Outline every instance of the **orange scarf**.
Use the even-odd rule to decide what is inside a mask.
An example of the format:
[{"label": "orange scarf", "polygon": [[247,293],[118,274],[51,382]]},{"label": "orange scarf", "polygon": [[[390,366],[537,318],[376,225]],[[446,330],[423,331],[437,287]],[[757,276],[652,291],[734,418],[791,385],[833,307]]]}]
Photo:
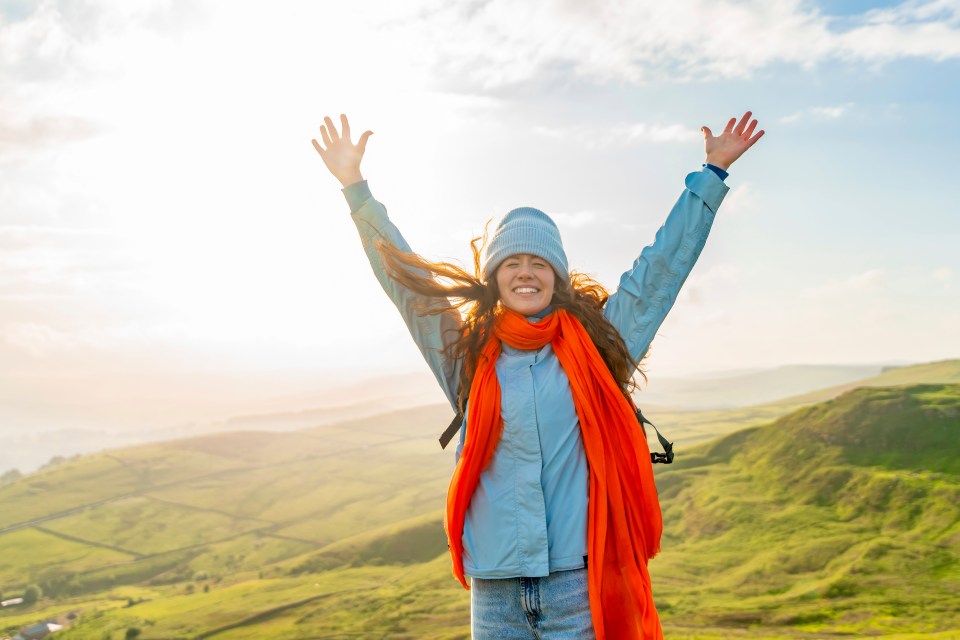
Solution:
[{"label": "orange scarf", "polygon": [[518,349],[535,350],[550,342],[570,382],[590,471],[588,519],[588,579],[591,614],[597,640],[663,639],[660,623],[653,601],[647,563],[659,550],[662,521],[648,445],[631,407],[580,321],[561,308],[533,324],[520,314],[506,309],[497,319],[493,334],[484,347],[470,389],[468,419],[464,447],[449,486],[445,522],[455,577],[467,588],[462,561],[464,518],[481,473],[492,459],[503,430],[500,408],[501,394],[495,368],[502,341]]}]

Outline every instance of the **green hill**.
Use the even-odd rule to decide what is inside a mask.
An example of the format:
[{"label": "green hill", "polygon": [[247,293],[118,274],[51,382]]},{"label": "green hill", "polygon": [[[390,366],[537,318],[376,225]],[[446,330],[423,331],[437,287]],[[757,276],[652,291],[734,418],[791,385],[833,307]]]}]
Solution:
[{"label": "green hill", "polygon": [[[438,449],[436,435],[449,419],[449,409],[439,405],[292,433],[243,432],[199,437],[78,458],[0,488],[0,591],[6,597],[38,583],[46,595],[36,606],[0,608],[0,633],[52,616],[71,624],[58,638],[122,638],[129,627],[141,628],[141,638],[468,638],[469,596],[451,578],[440,513],[454,455]],[[765,638],[882,635],[889,638],[946,638],[960,628],[955,602],[960,580],[960,384],[861,389],[682,452],[675,466],[656,468],[665,521],[664,552],[651,563],[656,598],[669,638]]]},{"label": "green hill", "polygon": [[960,615],[955,606],[960,575],[960,385],[921,385],[913,387],[858,389],[831,401],[792,413],[769,426],[744,430],[699,448],[658,477],[666,529],[663,558],[652,562],[653,583],[659,587],[658,605],[665,616],[693,627],[729,626],[734,628],[783,626],[813,633],[849,633],[859,635],[960,629]]},{"label": "green hill", "polygon": [[389,564],[406,565],[427,562],[447,552],[447,542],[443,527],[443,511],[438,511],[344,539],[329,545],[317,552],[297,559],[290,569],[291,574],[314,573],[339,567]]},{"label": "green hill", "polygon": [[917,384],[960,384],[960,359],[949,359],[930,363],[895,367],[889,367],[877,375],[829,387],[816,391],[782,399],[773,404],[781,405],[802,405],[829,400],[854,389],[862,387],[884,387]]},{"label": "green hill", "polygon": [[[802,407],[831,400],[853,389],[864,387],[886,387],[913,384],[960,384],[960,360],[955,359],[925,364],[889,368],[879,375],[797,396],[793,396],[767,404],[724,410],[688,411],[667,410],[646,406],[644,393],[636,394],[635,398],[644,413],[668,434],[683,456],[691,445],[698,444],[751,427],[767,424]],[[749,377],[740,377],[736,380],[751,381]]]},{"label": "green hill", "polygon": [[[275,560],[319,549],[350,537],[416,517],[442,506],[453,461],[451,452],[440,452],[433,432],[449,419],[449,408],[429,407],[293,433],[244,432],[203,436],[82,457],[0,488],[0,591],[7,593],[38,581],[50,595],[86,592],[89,583],[100,587],[154,581],[177,581],[201,571],[221,574],[260,570]],[[42,562],[52,544],[59,550],[58,562]],[[9,547],[24,551],[20,554],[4,553]]]}]

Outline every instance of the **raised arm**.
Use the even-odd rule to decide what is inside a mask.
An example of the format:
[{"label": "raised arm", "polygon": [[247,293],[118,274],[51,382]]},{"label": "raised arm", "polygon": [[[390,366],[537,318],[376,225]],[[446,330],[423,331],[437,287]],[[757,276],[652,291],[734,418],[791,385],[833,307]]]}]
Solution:
[{"label": "raised arm", "polygon": [[342,135],[338,134],[333,122],[327,116],[321,129],[322,145],[315,139],[311,141],[330,171],[341,183],[364,249],[376,277],[401,314],[413,338],[452,406],[456,409],[460,361],[449,361],[444,354],[445,346],[457,338],[460,321],[460,314],[452,306],[441,314],[421,316],[416,313],[421,296],[400,285],[388,276],[376,244],[379,239],[393,244],[403,251],[410,252],[411,248],[398,229],[388,218],[386,208],[373,197],[360,171],[360,165],[371,131],[366,131],[354,146],[351,141],[349,124],[345,115],[341,115]]},{"label": "raised arm", "polygon": [[624,339],[632,357],[638,362],[646,353],[656,333],[672,307],[683,284],[693,268],[706,242],[717,211],[729,188],[723,181],[726,176],[726,170],[764,134],[762,130],[753,135],[757,120],[747,125],[751,115],[748,110],[739,122],[732,117],[720,136],[714,136],[708,127],[703,127],[706,163],[719,168],[720,172],[708,167],[686,176],[684,190],[651,244],[643,249],[631,268],[622,275],[617,291],[610,297],[603,312]]}]

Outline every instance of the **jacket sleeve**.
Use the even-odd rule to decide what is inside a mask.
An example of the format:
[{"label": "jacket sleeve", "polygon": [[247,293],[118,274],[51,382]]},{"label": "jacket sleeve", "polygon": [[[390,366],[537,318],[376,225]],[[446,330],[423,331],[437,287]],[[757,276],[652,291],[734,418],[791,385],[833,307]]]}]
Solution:
[{"label": "jacket sleeve", "polygon": [[713,170],[706,168],[686,176],[684,190],[657,234],[653,243],[643,249],[631,268],[622,275],[617,290],[608,300],[603,313],[622,336],[632,357],[638,362],[646,353],[656,333],[672,307],[682,286],[697,260],[705,244],[717,210],[729,188]]},{"label": "jacket sleeve", "polygon": [[411,248],[393,223],[389,220],[385,206],[373,198],[366,180],[348,186],[342,190],[351,209],[351,215],[358,230],[363,247],[375,275],[384,290],[398,309],[413,338],[452,406],[455,410],[459,383],[461,360],[449,361],[444,354],[444,347],[457,339],[461,320],[457,310],[443,300],[447,307],[441,314],[420,316],[415,313],[418,301],[422,302],[428,299],[400,285],[388,276],[376,246],[377,239],[382,239],[394,244],[402,251],[410,252]]}]

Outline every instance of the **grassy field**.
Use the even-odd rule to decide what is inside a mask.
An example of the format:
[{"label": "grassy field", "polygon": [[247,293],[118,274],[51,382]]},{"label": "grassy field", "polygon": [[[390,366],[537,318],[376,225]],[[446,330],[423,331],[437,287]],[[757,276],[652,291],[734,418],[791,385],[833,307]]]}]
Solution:
[{"label": "grassy field", "polygon": [[24,576],[29,576],[33,581],[42,580],[65,573],[81,573],[101,567],[130,561],[134,558],[131,554],[104,548],[85,542],[64,539],[52,534],[30,528],[11,532],[0,537],[2,548],[0,555],[0,585],[4,585],[4,593],[10,593],[9,585],[21,586]]},{"label": "grassy field", "polygon": [[[436,434],[449,418],[448,408],[430,407],[299,432],[219,434],[82,457],[0,488],[0,590],[6,598],[38,583],[46,595],[37,605],[0,609],[0,633],[52,616],[71,623],[58,638],[122,638],[130,626],[141,629],[141,638],[469,638],[469,595],[451,578],[440,510],[453,459],[436,445]],[[783,415],[790,403],[734,412],[724,425],[721,412],[710,418],[731,433],[682,450],[676,465],[656,469],[665,521],[664,552],[651,562],[655,596],[669,638],[814,638],[874,635],[899,639],[960,637],[960,619],[955,608],[960,578],[960,385],[932,385],[863,389]],[[750,427],[761,415],[769,425]]]},{"label": "grassy field", "polygon": [[955,605],[960,585],[960,414],[960,386],[928,385],[890,389],[860,389],[828,403],[796,412],[768,426],[740,432],[705,446],[662,475],[659,482],[667,532],[664,557],[652,564],[653,583],[659,587],[658,607],[667,619],[679,617],[698,626],[788,626],[797,631],[867,635],[960,629],[960,616]]}]

